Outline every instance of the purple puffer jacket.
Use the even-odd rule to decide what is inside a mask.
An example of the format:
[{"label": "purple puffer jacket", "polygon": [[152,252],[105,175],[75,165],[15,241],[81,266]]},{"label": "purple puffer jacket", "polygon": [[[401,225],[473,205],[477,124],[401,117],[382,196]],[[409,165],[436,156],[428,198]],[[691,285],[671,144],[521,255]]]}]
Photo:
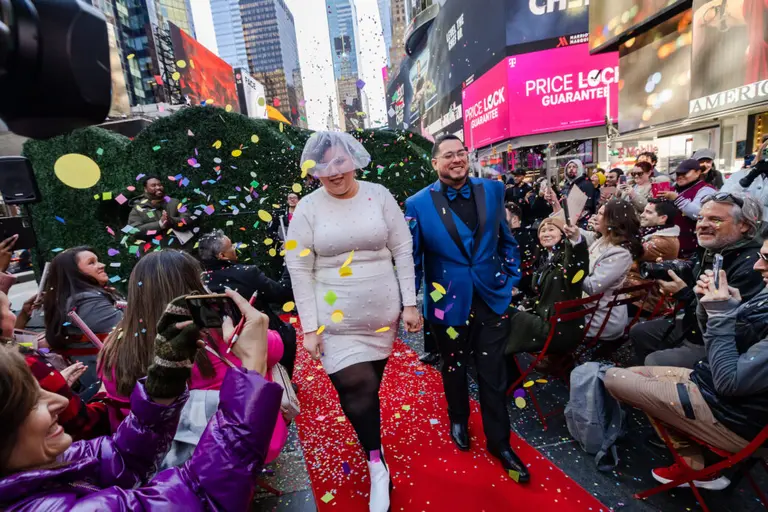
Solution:
[{"label": "purple puffer jacket", "polygon": [[266,381],[258,373],[230,368],[221,387],[219,409],[210,421],[191,459],[181,466],[163,471],[152,478],[153,472],[167,451],[175,433],[181,411],[187,398],[186,393],[168,407],[150,401],[142,384],[137,384],[131,397],[131,414],[123,421],[114,435],[75,443],[60,457],[61,467],[22,472],[0,479],[0,511],[74,511],[213,510],[243,511],[249,508],[255,480],[261,470],[279,410],[282,393],[280,386]]}]

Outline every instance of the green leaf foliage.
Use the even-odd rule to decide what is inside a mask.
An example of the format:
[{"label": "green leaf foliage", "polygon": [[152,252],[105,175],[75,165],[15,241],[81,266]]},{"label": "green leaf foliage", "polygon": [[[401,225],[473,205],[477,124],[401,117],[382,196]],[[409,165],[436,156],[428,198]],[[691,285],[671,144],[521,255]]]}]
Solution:
[{"label": "green leaf foliage", "polygon": [[[241,253],[241,261],[253,262],[274,273],[279,271],[280,258],[268,254],[277,245],[266,245],[267,225],[257,217],[259,209],[275,214],[285,207],[285,198],[295,184],[302,186],[301,197],[320,185],[311,178],[301,179],[300,158],[303,147],[312,132],[272,121],[253,119],[212,107],[192,107],[153,122],[133,140],[97,127],[86,128],[45,141],[27,141],[23,152],[32,163],[44,201],[31,207],[41,261],[49,261],[58,249],[90,244],[108,267],[108,274],[124,285],[139,254],[160,249],[161,242],[150,238],[134,248],[134,237],[123,234],[130,209],[130,200],[141,195],[142,187],[136,178],[143,175],[160,175],[168,195],[182,201],[193,214],[198,212],[197,229],[202,233],[221,228],[235,242],[245,245]],[[389,188],[399,202],[437,179],[429,160],[430,142],[412,133],[386,130],[370,130],[353,133],[372,155],[372,163],[359,174],[360,178],[380,183]],[[54,164],[59,157],[71,153],[83,154],[98,163],[101,169],[101,180],[90,189],[73,189],[63,184],[54,174]],[[179,242],[167,233],[160,233],[163,245],[180,248]],[[116,199],[121,194],[129,201],[121,205]],[[194,239],[183,248],[193,252]],[[116,256],[107,256],[110,248],[120,251]],[[215,209],[209,216],[204,210],[209,205]],[[104,192],[112,194],[112,199],[104,200]]]}]

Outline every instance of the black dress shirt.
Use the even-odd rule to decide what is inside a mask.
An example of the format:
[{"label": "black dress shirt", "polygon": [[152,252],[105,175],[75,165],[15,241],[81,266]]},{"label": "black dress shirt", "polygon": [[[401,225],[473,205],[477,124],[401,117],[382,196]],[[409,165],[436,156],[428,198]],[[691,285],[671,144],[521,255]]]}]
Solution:
[{"label": "black dress shirt", "polygon": [[[478,219],[474,193],[470,192],[470,197],[468,200],[459,193],[452,201],[448,200],[451,209],[468,228],[473,232],[476,228],[478,223]],[[442,193],[447,197],[447,191],[449,186],[444,183],[442,185]],[[471,192],[471,184],[467,182],[469,187]]]}]

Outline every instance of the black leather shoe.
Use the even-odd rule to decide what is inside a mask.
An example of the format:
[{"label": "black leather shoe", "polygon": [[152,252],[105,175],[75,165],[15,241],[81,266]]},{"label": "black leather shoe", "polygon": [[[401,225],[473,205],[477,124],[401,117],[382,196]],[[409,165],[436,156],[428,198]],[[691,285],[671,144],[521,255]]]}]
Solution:
[{"label": "black leather shoe", "polygon": [[437,353],[427,353],[419,359],[422,363],[435,366],[439,363],[440,359],[440,355]]},{"label": "black leather shoe", "polygon": [[505,471],[515,471],[519,477],[515,480],[519,483],[526,483],[531,479],[527,468],[524,464],[511,448],[505,448],[497,453],[491,452],[492,455],[500,460]]},{"label": "black leather shoe", "polygon": [[464,451],[469,451],[470,447],[470,443],[469,438],[467,425],[460,423],[451,423],[450,430],[450,435],[452,440],[459,450]]}]

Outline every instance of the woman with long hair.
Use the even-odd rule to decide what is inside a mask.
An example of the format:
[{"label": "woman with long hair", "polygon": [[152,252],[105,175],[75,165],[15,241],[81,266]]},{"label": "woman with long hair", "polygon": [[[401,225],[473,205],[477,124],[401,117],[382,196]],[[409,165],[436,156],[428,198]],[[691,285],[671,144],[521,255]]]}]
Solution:
[{"label": "woman with long hair", "polygon": [[[222,389],[219,406],[191,460],[181,466],[156,473],[156,463],[168,449],[178,425],[181,411],[187,399],[186,385],[198,345],[199,331],[192,323],[182,296],[167,305],[158,326],[153,359],[146,381],[137,383],[131,395],[131,414],[113,435],[75,443],[58,422],[67,405],[67,398],[41,389],[18,350],[0,345],[0,509],[5,511],[28,510],[246,510],[250,507],[255,484],[254,476],[259,474],[280,407],[282,391],[279,385],[265,381],[268,318],[249,305],[246,299],[231,291],[227,294],[235,301],[245,320],[241,335],[233,350],[243,362],[242,367],[228,370]],[[230,321],[224,334],[232,334],[234,329]]]},{"label": "woman with long hair", "polygon": [[296,242],[297,247],[287,252],[286,259],[304,332],[304,346],[314,360],[320,359],[338,393],[343,411],[355,429],[367,459],[371,478],[370,511],[383,512],[389,509],[390,474],[382,453],[380,406],[378,393],[384,371],[398,328],[401,310],[407,330],[420,330],[421,319],[416,303],[412,238],[402,212],[392,194],[381,185],[356,180],[356,171],[369,165],[370,156],[360,142],[351,135],[343,132],[317,132],[308,140],[302,155],[302,166],[309,166],[324,186],[306,196],[297,206],[288,234],[288,243]]},{"label": "woman with long hair", "polygon": [[[598,210],[595,221],[595,232],[581,230],[581,234],[586,240],[589,247],[589,271],[582,284],[583,291],[589,295],[604,293],[599,305],[591,320],[589,336],[594,338],[606,320],[609,302],[613,299],[613,292],[621,287],[635,259],[639,258],[643,252],[640,234],[640,222],[632,203],[618,199],[612,199]],[[626,306],[613,308],[600,338],[604,340],[614,340],[621,337],[628,322]]]},{"label": "woman with long hair", "polygon": [[88,367],[79,381],[85,390],[83,394],[84,398],[92,396],[96,392],[97,382],[96,361],[99,350],[69,318],[68,313],[74,310],[87,326],[100,338],[106,336],[123,317],[123,312],[118,306],[119,297],[115,291],[107,288],[109,278],[104,270],[105,266],[91,248],[83,246],[68,249],[57,255],[50,264],[43,305],[46,330],[46,341],[51,349],[72,361],[79,361]]},{"label": "woman with long hair", "polygon": [[[167,249],[148,254],[138,262],[131,275],[128,288],[128,305],[124,317],[107,339],[99,360],[98,370],[112,404],[110,408],[110,421],[113,432],[130,411],[130,395],[138,380],[146,376],[149,367],[153,361],[153,350],[158,322],[164,311],[164,306],[178,296],[193,294],[207,294],[206,289],[202,281],[202,269],[197,260],[185,252]],[[194,393],[198,390],[217,391],[221,389],[228,366],[217,357],[209,357],[205,351],[198,351],[192,368],[189,387],[192,394],[191,403],[195,403],[199,397]],[[217,330],[209,330],[206,339],[211,348],[236,366],[241,366],[243,362],[232,352],[226,354],[226,344]],[[287,438],[287,428],[282,419],[278,419],[268,455],[267,462],[275,458],[284,445]],[[279,333],[269,330],[268,335],[268,368],[272,367],[281,356],[283,348]],[[187,443],[173,444],[173,454],[167,465],[178,465],[190,457],[194,449],[194,444]],[[195,415],[188,415],[186,408],[182,417],[186,419]],[[198,425],[201,434],[206,423]],[[216,409],[214,403],[210,413],[214,413]],[[272,376],[265,375],[268,381]]]}]

